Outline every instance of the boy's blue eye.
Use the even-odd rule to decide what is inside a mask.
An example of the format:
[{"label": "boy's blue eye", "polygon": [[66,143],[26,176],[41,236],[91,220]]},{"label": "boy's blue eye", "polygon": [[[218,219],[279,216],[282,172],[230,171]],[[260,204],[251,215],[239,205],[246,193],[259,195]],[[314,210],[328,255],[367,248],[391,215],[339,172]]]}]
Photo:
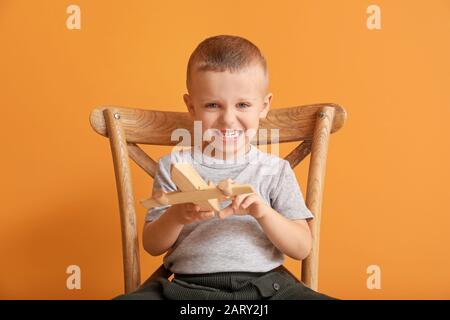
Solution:
[{"label": "boy's blue eye", "polygon": [[242,109],[245,108],[249,107],[250,105],[246,103],[238,103],[238,107]]},{"label": "boy's blue eye", "polygon": [[[217,108],[220,106],[216,103],[210,103],[205,105],[206,108],[211,109]],[[250,107],[250,105],[246,103],[238,103],[237,106],[239,109],[242,109]]]}]

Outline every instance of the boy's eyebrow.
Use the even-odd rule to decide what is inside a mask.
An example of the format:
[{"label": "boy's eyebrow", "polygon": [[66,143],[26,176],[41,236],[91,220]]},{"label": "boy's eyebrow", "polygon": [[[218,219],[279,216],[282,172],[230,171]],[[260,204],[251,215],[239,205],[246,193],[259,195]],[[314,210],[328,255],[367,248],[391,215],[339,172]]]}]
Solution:
[{"label": "boy's eyebrow", "polygon": [[206,99],[202,99],[199,101],[203,103],[204,102],[219,101],[221,100],[219,99],[212,98],[208,98]]},{"label": "boy's eyebrow", "polygon": [[[212,98],[208,99],[208,98],[206,99],[201,99],[200,101],[201,103],[210,102],[220,102],[221,100],[222,99]],[[239,98],[236,100],[240,101],[244,101],[242,100],[249,101],[253,101],[256,99],[248,98]]]}]

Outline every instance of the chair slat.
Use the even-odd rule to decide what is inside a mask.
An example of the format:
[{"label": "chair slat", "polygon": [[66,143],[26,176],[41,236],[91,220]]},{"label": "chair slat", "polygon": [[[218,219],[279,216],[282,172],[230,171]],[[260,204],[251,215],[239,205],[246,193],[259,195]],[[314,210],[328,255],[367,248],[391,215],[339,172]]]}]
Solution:
[{"label": "chair slat", "polygon": [[309,140],[305,140],[287,155],[285,158],[290,164],[291,168],[295,168],[304,158],[308,156],[311,150],[311,141]]},{"label": "chair slat", "polygon": [[150,157],[137,145],[133,143],[128,143],[127,145],[130,158],[137,164],[148,174],[149,174],[153,179],[156,173],[157,163],[157,162]]},{"label": "chair slat", "polygon": [[[102,112],[107,108],[112,109],[120,115],[121,123],[126,135],[127,142],[133,143],[171,146],[180,144],[178,140],[172,142],[171,137],[172,132],[177,129],[185,129],[192,135],[191,144],[193,144],[193,121],[188,112],[176,112],[104,106],[93,110],[90,116],[90,122],[95,131],[103,136],[107,136],[105,121]],[[332,133],[338,130],[343,126],[346,116],[345,110],[338,105],[329,103],[320,104],[274,109],[270,110],[266,118],[261,120],[258,134],[252,142],[256,144],[269,144],[279,142],[287,142],[305,140],[311,140],[313,133],[316,114],[325,106],[329,106],[335,108],[335,120],[332,125],[331,130]],[[271,136],[272,129],[279,130],[279,136]]]},{"label": "chair slat", "polygon": [[139,248],[137,234],[137,226],[131,175],[129,165],[129,156],[127,150],[127,146],[124,133],[119,120],[115,118],[111,110],[104,110],[104,116],[110,138],[110,143],[113,159],[119,203],[120,218],[122,235],[123,262],[124,268],[125,293],[133,292],[139,285],[141,280],[140,277]]},{"label": "chair slat", "polygon": [[335,108],[324,107],[318,115],[320,116],[316,119],[311,148],[311,155],[309,167],[306,199],[305,204],[314,216],[314,219],[308,221],[312,236],[312,248],[307,258],[302,261],[302,271],[301,278],[305,285],[314,290],[318,291],[318,275],[319,249],[321,214],[325,177],[328,148],[330,134],[335,114]]}]

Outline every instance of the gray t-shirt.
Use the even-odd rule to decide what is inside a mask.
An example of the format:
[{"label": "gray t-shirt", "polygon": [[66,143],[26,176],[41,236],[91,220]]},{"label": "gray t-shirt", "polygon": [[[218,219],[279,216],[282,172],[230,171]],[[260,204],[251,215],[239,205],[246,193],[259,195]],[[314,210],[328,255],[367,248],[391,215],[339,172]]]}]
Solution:
[{"label": "gray t-shirt", "polygon": [[[221,220],[217,215],[211,219],[190,224],[184,226],[172,248],[164,258],[165,267],[175,273],[186,274],[192,274],[239,271],[246,272],[266,272],[284,263],[284,254],[272,244],[263,231],[256,219],[249,215],[233,215]],[[250,150],[243,156],[237,159],[227,160],[219,160],[203,155],[198,149],[187,149],[175,151],[162,157],[159,161],[153,185],[153,189],[161,189],[166,192],[176,191],[177,187],[171,179],[170,168],[172,163],[190,163],[199,174],[206,182],[211,181],[217,184],[222,180],[229,178],[240,184],[251,184],[254,189],[264,201],[280,214],[291,220],[314,218],[306,206],[294,173],[290,166],[288,161],[262,151],[250,144]],[[169,205],[149,209],[145,221],[152,221],[160,217],[167,209]],[[224,200],[220,205],[221,210],[230,204],[231,200]]]}]

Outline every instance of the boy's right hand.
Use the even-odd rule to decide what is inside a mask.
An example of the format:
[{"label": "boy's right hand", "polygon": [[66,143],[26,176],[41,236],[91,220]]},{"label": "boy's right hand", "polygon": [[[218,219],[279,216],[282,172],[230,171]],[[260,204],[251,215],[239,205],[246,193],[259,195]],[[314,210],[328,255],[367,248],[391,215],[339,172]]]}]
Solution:
[{"label": "boy's right hand", "polygon": [[211,218],[215,215],[214,211],[210,210],[203,210],[199,205],[192,203],[182,203],[173,205],[168,209],[167,213],[172,215],[179,224],[186,225],[195,222],[207,220]]}]

